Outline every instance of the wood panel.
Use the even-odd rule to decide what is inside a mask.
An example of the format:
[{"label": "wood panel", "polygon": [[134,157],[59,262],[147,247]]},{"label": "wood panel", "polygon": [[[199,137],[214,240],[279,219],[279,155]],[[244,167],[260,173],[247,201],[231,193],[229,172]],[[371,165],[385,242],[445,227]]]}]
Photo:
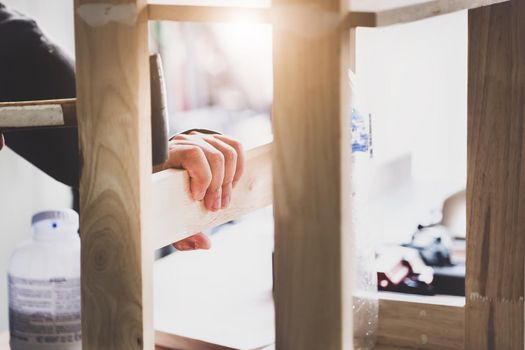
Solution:
[{"label": "wood panel", "polygon": [[101,3],[85,0],[75,0],[77,99],[78,122],[81,156],[80,203],[80,220],[82,275],[82,330],[84,350],[108,350],[153,349],[154,345],[151,297],[153,249],[146,244],[150,241],[145,239],[149,224],[151,173],[150,84],[149,76],[146,3],[140,0],[126,2],[114,0]]},{"label": "wood panel", "polygon": [[524,302],[525,199],[525,1],[515,0],[511,2],[469,11],[469,79],[468,108],[468,159],[467,216],[468,236],[466,293],[467,297],[466,318],[466,349],[524,349]]},{"label": "wood panel", "polygon": [[411,22],[427,18],[463,10],[476,8],[492,4],[504,2],[510,0],[353,0],[351,4],[351,12],[350,21],[353,26],[376,27]]},{"label": "wood panel", "polygon": [[185,5],[155,4],[153,3],[148,5],[149,19],[152,20],[188,22],[239,22],[262,23],[267,23],[271,22],[271,12],[266,8],[240,7],[216,6],[199,6]]},{"label": "wood panel", "polygon": [[189,189],[189,177],[186,171],[170,169],[153,175],[153,228],[152,233],[153,245],[157,248],[164,246],[187,237],[195,233],[227,222],[260,208],[271,205],[272,201],[272,190],[271,143],[251,150],[247,152],[245,171],[241,179],[233,191],[231,204],[228,208],[215,212],[206,210],[203,203],[192,199]]},{"label": "wood panel", "polygon": [[349,31],[345,29],[345,16],[348,12],[347,0],[273,0],[273,7],[292,9],[289,15],[274,17],[273,45],[274,49],[274,102],[273,106],[274,152],[273,162],[275,233],[275,288],[277,349],[338,350],[352,348],[352,299],[349,284],[351,264],[347,260],[350,254],[347,240],[351,242],[348,181],[350,172],[345,168],[350,146],[348,134],[349,124],[347,117],[349,99],[347,73],[349,65]]},{"label": "wood panel", "polygon": [[379,319],[378,338],[379,346],[392,346],[402,348],[446,350],[444,349],[456,350],[465,349],[464,342],[464,335],[465,315],[463,306],[432,303],[432,298],[428,298],[426,303],[415,301],[407,301],[380,299],[379,309],[380,315]]},{"label": "wood panel", "polygon": [[51,127],[70,127],[77,125],[76,114],[76,99],[59,99],[55,100],[44,100],[17,102],[0,102],[0,128],[2,131],[17,130],[20,128],[24,128],[28,129],[32,128]]}]

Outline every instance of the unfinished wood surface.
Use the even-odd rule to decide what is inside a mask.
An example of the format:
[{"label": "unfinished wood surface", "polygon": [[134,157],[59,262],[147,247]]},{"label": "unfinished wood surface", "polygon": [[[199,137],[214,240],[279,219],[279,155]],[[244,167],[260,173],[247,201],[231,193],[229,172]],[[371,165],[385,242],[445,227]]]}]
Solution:
[{"label": "unfinished wood surface", "polygon": [[99,3],[86,0],[75,0],[77,98],[78,122],[82,165],[80,184],[80,214],[82,293],[82,334],[84,350],[154,349],[151,296],[153,249],[144,238],[151,227],[149,222],[151,175],[150,87],[148,58],[147,11],[145,2],[140,0],[124,2],[115,0]]},{"label": "unfinished wood surface", "polygon": [[467,238],[466,319],[466,349],[497,349],[522,350],[524,346],[524,301],[525,202],[525,4],[522,0],[514,0],[507,3],[469,11],[469,63],[468,130]]},{"label": "unfinished wood surface", "polygon": [[464,342],[464,335],[465,315],[463,306],[453,305],[444,305],[437,303],[430,303],[433,298],[428,298],[429,304],[415,301],[407,301],[380,299],[379,312],[378,344],[384,346],[394,346],[403,348],[443,350],[447,349],[454,350],[465,349]]},{"label": "unfinished wood surface", "polygon": [[251,150],[247,152],[245,171],[241,179],[233,190],[230,206],[217,212],[211,212],[205,208],[202,201],[196,201],[192,199],[189,189],[189,177],[186,171],[170,169],[153,175],[153,229],[151,233],[154,247],[158,248],[172,243],[204,230],[227,222],[260,208],[271,205],[272,201],[272,188],[271,143]]},{"label": "unfinished wood surface", "polygon": [[427,18],[463,10],[476,8],[492,4],[504,2],[509,0],[351,0],[351,9],[350,22],[352,26],[376,27],[411,22]]},{"label": "unfinished wood surface", "polygon": [[[510,0],[351,0],[350,11],[345,14],[346,19],[343,23],[350,27],[378,27],[411,22],[463,10],[472,9],[508,1]],[[195,1],[177,1],[173,3],[151,3],[148,7],[150,20],[160,20],[198,22],[240,22],[269,23],[278,22],[278,17],[287,17],[292,24],[298,12],[305,12],[306,7],[291,5],[278,6],[274,4],[273,8],[238,6],[240,2],[233,2],[230,6],[226,0],[225,7],[211,2],[195,5]],[[334,15],[334,11],[322,11],[317,13],[326,18]]]},{"label": "unfinished wood surface", "polygon": [[8,131],[15,128],[35,128],[48,127],[71,126],[76,126],[76,99],[58,99],[56,100],[45,100],[18,102],[0,102],[0,129],[3,131]]},{"label": "unfinished wood surface", "polygon": [[279,16],[274,23],[273,39],[274,59],[274,92],[273,115],[274,143],[273,163],[275,234],[275,288],[277,349],[326,350],[352,349],[352,292],[349,284],[351,277],[350,246],[352,235],[350,228],[351,213],[349,209],[350,194],[348,190],[350,175],[346,167],[350,149],[348,111],[349,99],[347,73],[350,64],[349,51],[349,31],[344,28],[348,5],[347,0],[273,0],[273,6],[278,8],[294,7],[295,17]]},{"label": "unfinished wood surface", "polygon": [[267,8],[241,7],[217,6],[197,6],[187,5],[165,4],[158,4],[152,3],[148,5],[149,20],[160,20],[186,22],[235,22],[266,23],[271,22],[271,11]]}]

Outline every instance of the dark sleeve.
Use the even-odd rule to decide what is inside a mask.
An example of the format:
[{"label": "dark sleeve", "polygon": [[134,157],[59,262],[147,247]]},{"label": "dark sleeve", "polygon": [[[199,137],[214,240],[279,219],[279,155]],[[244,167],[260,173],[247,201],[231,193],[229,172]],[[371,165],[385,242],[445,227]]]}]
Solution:
[{"label": "dark sleeve", "polygon": [[[34,21],[14,11],[8,9],[0,3],[0,101],[17,101],[68,98],[76,97],[75,84],[75,77],[73,61],[57,46],[51,43],[40,30]],[[79,169],[78,162],[78,137],[76,129],[56,129],[52,130],[38,130],[4,133],[6,145],[18,154],[57,180],[73,187],[78,187]]]}]

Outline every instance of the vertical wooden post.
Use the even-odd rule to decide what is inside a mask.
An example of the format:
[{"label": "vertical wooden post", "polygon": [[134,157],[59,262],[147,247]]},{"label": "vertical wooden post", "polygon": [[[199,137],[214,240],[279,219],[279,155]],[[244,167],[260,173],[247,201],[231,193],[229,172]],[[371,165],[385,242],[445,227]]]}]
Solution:
[{"label": "vertical wooden post", "polygon": [[148,226],[151,177],[150,104],[147,30],[147,13],[145,0],[108,0],[104,2],[75,0],[76,61],[79,131],[82,166],[80,186],[81,201],[82,283],[82,332],[84,350],[106,350],[153,349],[151,289],[152,250],[146,245],[145,230]]},{"label": "vertical wooden post", "polygon": [[277,349],[326,350],[352,349],[352,299],[350,287],[350,249],[348,244],[351,240],[349,202],[350,204],[348,160],[350,152],[348,108],[349,101],[347,69],[351,63],[349,30],[344,28],[348,10],[348,0],[274,0],[274,103],[273,107],[274,143],[273,151],[274,207],[276,236],[275,249],[275,286]]},{"label": "vertical wooden post", "polygon": [[468,173],[467,203],[468,211],[468,246],[466,292],[466,349],[497,349],[522,350],[524,346],[524,264],[525,242],[525,1],[513,0],[509,2],[469,11]]}]

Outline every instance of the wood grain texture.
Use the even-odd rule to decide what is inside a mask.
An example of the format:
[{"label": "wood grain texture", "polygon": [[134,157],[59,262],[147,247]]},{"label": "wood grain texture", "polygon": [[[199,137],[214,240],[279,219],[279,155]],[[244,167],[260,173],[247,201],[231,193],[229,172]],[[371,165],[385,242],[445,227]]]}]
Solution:
[{"label": "wood grain texture", "polygon": [[524,263],[525,241],[525,20],[525,2],[517,0],[469,12],[469,69],[468,124],[467,246],[466,311],[466,349],[524,349]]},{"label": "wood grain texture", "polygon": [[84,350],[108,350],[153,349],[154,345],[151,297],[153,250],[145,236],[150,227],[151,147],[149,71],[146,3],[140,0],[124,2],[115,0],[101,3],[85,0],[75,0],[77,98],[78,123],[82,166],[80,184],[80,219],[82,275],[82,333]]},{"label": "wood grain texture", "polygon": [[447,349],[454,350],[465,349],[464,342],[464,335],[465,315],[463,306],[435,304],[410,301],[380,299],[379,309],[380,315],[379,319],[378,342],[380,346],[392,346],[402,348],[443,350]]},{"label": "wood grain texture", "polygon": [[170,169],[153,175],[153,227],[152,234],[153,246],[158,248],[188,237],[195,233],[227,222],[260,208],[271,205],[272,201],[272,168],[271,143],[254,149],[247,152],[245,171],[241,179],[233,190],[231,203],[228,208],[216,212],[212,212],[206,209],[201,201],[196,201],[192,199],[189,189],[189,176],[186,171]]},{"label": "wood grain texture", "polygon": [[189,22],[239,22],[262,23],[267,23],[271,22],[271,12],[266,8],[242,7],[214,6],[196,6],[188,5],[158,4],[152,3],[148,5],[149,20]]},{"label": "wood grain texture", "polygon": [[351,264],[348,260],[351,254],[347,240],[351,242],[348,181],[350,173],[345,167],[350,147],[347,115],[349,99],[347,73],[350,64],[349,53],[349,32],[346,28],[345,17],[348,12],[347,1],[333,0],[274,0],[273,7],[290,9],[289,15],[274,17],[273,47],[274,51],[274,102],[273,106],[274,156],[273,160],[275,235],[275,288],[277,349],[326,350],[352,349],[352,306],[351,289],[349,285]]}]

